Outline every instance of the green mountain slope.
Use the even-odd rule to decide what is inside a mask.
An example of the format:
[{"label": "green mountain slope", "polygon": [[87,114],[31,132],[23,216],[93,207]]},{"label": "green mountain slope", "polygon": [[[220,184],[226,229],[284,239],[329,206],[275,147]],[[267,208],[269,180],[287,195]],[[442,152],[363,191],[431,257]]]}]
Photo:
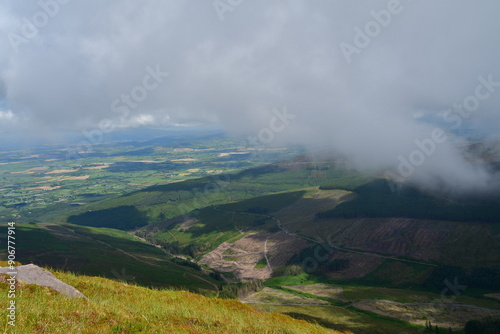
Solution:
[{"label": "green mountain slope", "polygon": [[[121,196],[79,207],[56,219],[57,222],[68,222],[81,225],[110,227],[124,229],[132,229],[136,227],[152,223],[159,222],[209,206],[233,202],[279,192],[294,190],[315,186],[334,180],[339,184],[347,184],[354,180],[359,183],[362,178],[359,173],[346,169],[344,165],[333,162],[315,163],[302,158],[245,170],[235,173],[217,175],[162,185],[153,186]],[[127,215],[121,214],[128,211]]]},{"label": "green mountain slope", "polygon": [[[172,262],[172,258],[159,249],[141,241],[126,232],[112,229],[93,228],[71,225],[42,224],[38,225],[28,224],[16,224],[16,243],[17,259],[24,263],[29,263],[67,270],[84,274],[111,278],[116,280],[132,282],[145,286],[160,287],[176,287],[211,295],[217,294],[219,282],[188,266],[182,266]],[[2,230],[5,231],[6,227],[2,225]]]},{"label": "green mountain slope", "polygon": [[[31,285],[20,284],[17,288],[16,304],[18,311],[15,329],[6,324],[7,308],[0,310],[1,324],[6,333],[122,333],[275,333],[317,334],[328,333],[342,333],[276,313],[265,313],[234,300],[211,299],[195,294],[181,291],[155,290],[96,277],[80,276],[63,272],[55,272],[56,277],[81,291],[88,299],[70,299],[48,288]],[[7,282],[0,282],[0,304],[7,305],[8,286]]]}]

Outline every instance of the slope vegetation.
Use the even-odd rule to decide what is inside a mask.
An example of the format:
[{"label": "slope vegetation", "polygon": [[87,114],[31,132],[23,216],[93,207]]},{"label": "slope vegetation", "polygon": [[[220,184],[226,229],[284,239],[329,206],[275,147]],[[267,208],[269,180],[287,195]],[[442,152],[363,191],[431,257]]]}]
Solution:
[{"label": "slope vegetation", "polygon": [[[76,272],[83,274],[106,277],[117,280],[132,282],[136,284],[161,288],[174,286],[205,294],[217,294],[219,282],[188,266],[182,266],[173,262],[172,258],[159,249],[140,240],[125,232],[113,229],[95,228],[72,225],[42,224],[38,225],[28,224],[16,224],[16,258],[23,263],[34,263],[38,265]],[[0,225],[0,231],[5,232],[6,228]]]},{"label": "slope vegetation", "polygon": [[128,230],[151,223],[160,223],[172,218],[212,205],[220,205],[275,193],[302,189],[308,187],[316,187],[326,182],[330,186],[346,187],[353,182],[357,185],[366,182],[367,178],[334,162],[315,163],[303,158],[297,159],[249,169],[238,172],[234,172],[187,180],[187,181],[153,186],[113,198],[93,203],[76,208],[68,213],[54,220],[58,222],[66,222],[89,226],[114,228]]},{"label": "slope vegetation", "polygon": [[[234,300],[211,299],[195,294],[182,291],[154,290],[97,277],[81,276],[63,272],[55,272],[57,278],[75,287],[88,297],[88,301],[82,298],[70,299],[49,288],[22,284],[18,285],[16,301],[19,312],[14,330],[2,322],[5,332],[30,333],[185,333],[308,333],[314,334],[341,333],[280,314],[262,312]],[[8,305],[7,295],[8,283],[0,283],[0,305]],[[6,307],[2,307],[0,314],[3,322],[7,319]]]}]

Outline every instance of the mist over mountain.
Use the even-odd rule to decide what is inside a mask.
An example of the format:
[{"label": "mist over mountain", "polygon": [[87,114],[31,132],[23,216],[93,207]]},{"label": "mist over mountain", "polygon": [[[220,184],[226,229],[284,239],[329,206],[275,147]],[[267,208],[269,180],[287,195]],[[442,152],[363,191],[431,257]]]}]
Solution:
[{"label": "mist over mountain", "polygon": [[498,179],[491,165],[469,151],[462,134],[472,128],[487,141],[498,133],[493,125],[500,121],[500,73],[498,67],[500,52],[496,34],[500,24],[497,17],[500,4],[492,1],[477,3],[466,1],[384,1],[356,2],[292,0],[285,3],[268,0],[194,3],[186,1],[61,1],[22,2],[11,0],[0,4],[0,46],[0,137],[16,141],[19,136],[29,145],[41,138],[55,142],[63,139],[62,132],[72,131],[84,140],[123,129],[147,127],[223,126],[230,134],[249,138],[249,144],[272,146],[293,143],[312,148],[326,146],[349,157],[357,167],[385,175],[399,182],[414,182],[428,189],[464,192],[497,189]]}]

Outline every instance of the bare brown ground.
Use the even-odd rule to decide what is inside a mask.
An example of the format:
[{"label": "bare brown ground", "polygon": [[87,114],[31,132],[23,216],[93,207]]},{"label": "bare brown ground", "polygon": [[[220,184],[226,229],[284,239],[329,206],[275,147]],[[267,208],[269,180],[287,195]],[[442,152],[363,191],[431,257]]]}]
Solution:
[{"label": "bare brown ground", "polygon": [[[233,245],[226,243],[221,244],[213,251],[203,256],[199,263],[207,265],[222,272],[231,272],[235,275],[237,279],[244,281],[261,280],[267,280],[271,275],[271,270],[267,267],[259,269],[255,269],[257,262],[264,257],[263,248],[263,243],[265,239],[260,243],[256,242],[254,237],[253,241],[241,243]],[[230,251],[229,254],[225,251]]]},{"label": "bare brown ground", "polygon": [[63,177],[65,178],[61,179],[61,181],[78,180],[85,180],[89,178],[91,176],[89,175],[84,175],[82,176],[68,177]]},{"label": "bare brown ground", "polygon": [[285,266],[291,257],[303,249],[307,247],[307,243],[305,240],[286,234],[282,232],[282,233],[275,234],[270,236],[267,243],[267,253],[272,267],[278,267]]},{"label": "bare brown ground", "polygon": [[39,186],[41,187],[29,188],[25,188],[25,190],[28,190],[39,189],[48,191],[58,189],[62,187],[60,186],[56,186],[52,187],[48,186]]},{"label": "bare brown ground", "polygon": [[86,167],[83,169],[94,170],[99,170],[108,168],[111,164],[104,164],[102,165],[94,166],[90,167]]},{"label": "bare brown ground", "polygon": [[62,169],[60,170],[55,170],[45,173],[48,174],[56,174],[65,173],[73,172],[77,171],[72,169],[71,170],[67,169]]},{"label": "bare brown ground", "polygon": [[32,174],[36,172],[42,171],[48,169],[48,167],[44,166],[42,167],[35,167],[24,171],[12,172],[10,173],[15,174]]},{"label": "bare brown ground", "polygon": [[144,163],[161,163],[165,161],[161,161],[147,160],[140,160],[138,161],[131,161],[129,162]]},{"label": "bare brown ground", "polygon": [[[223,243],[213,251],[203,256],[200,262],[222,272],[231,272],[235,275],[237,279],[244,281],[263,280],[270,278],[272,273],[272,268],[276,266],[284,266],[291,256],[305,247],[305,241],[287,235],[283,233],[258,232],[250,234],[233,243]],[[266,258],[266,254],[271,265],[264,268],[256,269],[255,266],[261,259]]]}]

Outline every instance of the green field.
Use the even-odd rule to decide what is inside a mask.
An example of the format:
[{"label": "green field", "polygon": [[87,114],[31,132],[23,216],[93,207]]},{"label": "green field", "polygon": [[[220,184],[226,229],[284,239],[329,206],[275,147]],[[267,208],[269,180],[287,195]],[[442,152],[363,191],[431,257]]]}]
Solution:
[{"label": "green field", "polygon": [[[261,167],[252,168],[239,172],[225,174],[214,177],[207,177],[191,179],[184,182],[153,186],[124,195],[76,208],[57,218],[57,221],[79,221],[79,224],[84,224],[85,216],[89,216],[89,225],[101,216],[108,216],[109,209],[126,206],[133,206],[138,210],[136,214],[142,214],[146,223],[161,222],[174,217],[187,214],[192,211],[214,205],[239,202],[246,199],[250,201],[237,204],[245,206],[242,210],[234,206],[234,211],[258,210],[262,203],[266,204],[268,212],[275,211],[278,207],[282,207],[291,200],[300,198],[300,194],[263,198],[259,196],[294,190],[301,190],[307,187],[316,187],[339,174],[338,168],[333,163],[318,165],[311,163],[304,166],[304,161],[293,160]],[[119,219],[107,220],[108,227],[118,226],[124,223]],[[350,175],[357,175],[357,172],[350,172]],[[89,210],[93,212],[90,218]]]},{"label": "green field", "polygon": [[[66,147],[46,146],[28,150],[17,150],[0,152],[0,189],[2,193],[0,200],[0,221],[16,220],[25,222],[50,221],[70,210],[83,205],[109,199],[151,186],[167,184],[200,177],[214,178],[219,175],[292,157],[299,153],[294,149],[264,149],[256,151],[241,140],[228,138],[219,134],[200,137],[176,137],[150,141],[106,144],[94,146],[91,152],[70,153]],[[160,215],[170,213],[158,211],[150,213]],[[152,215],[151,219],[158,218]]]}]

